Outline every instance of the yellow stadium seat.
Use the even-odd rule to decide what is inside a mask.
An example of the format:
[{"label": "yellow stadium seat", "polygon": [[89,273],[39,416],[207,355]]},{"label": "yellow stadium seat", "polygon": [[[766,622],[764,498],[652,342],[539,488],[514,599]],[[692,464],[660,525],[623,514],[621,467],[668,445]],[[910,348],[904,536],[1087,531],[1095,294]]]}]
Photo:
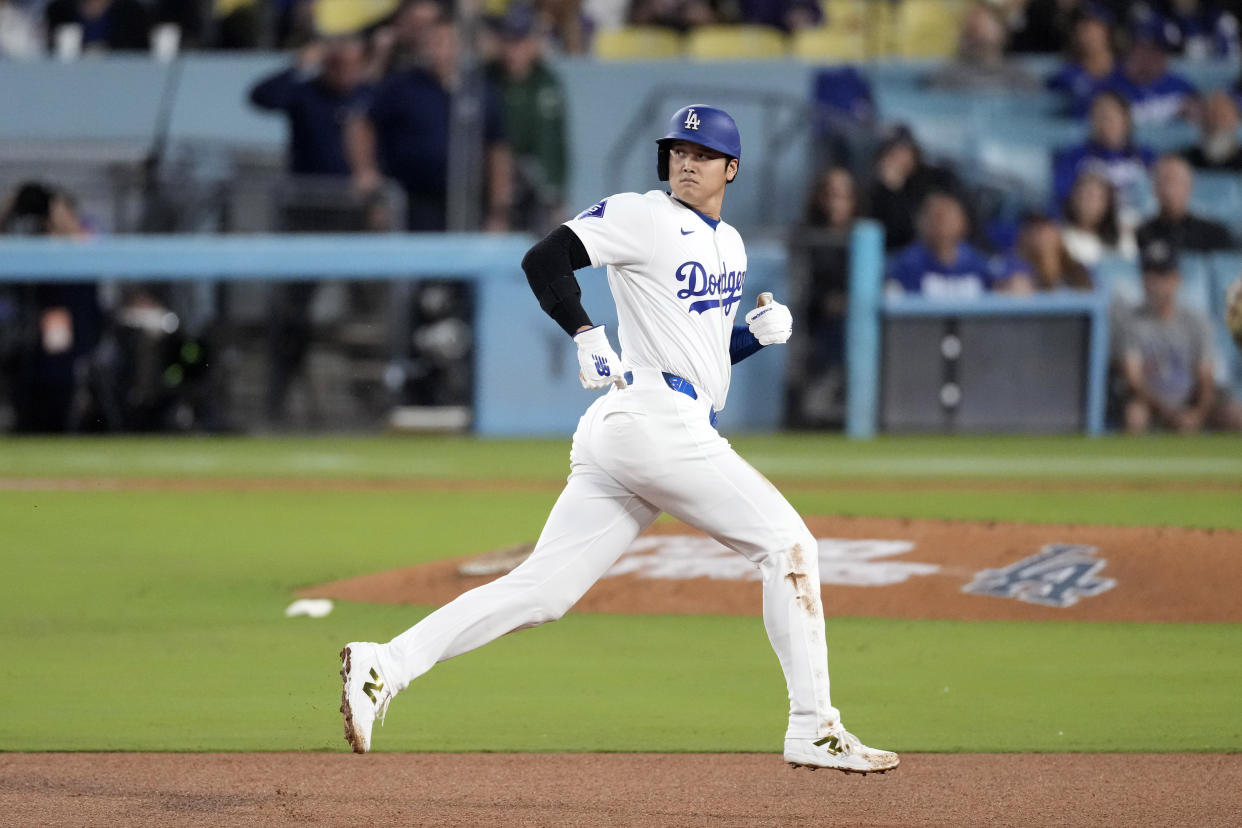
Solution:
[{"label": "yellow stadium seat", "polygon": [[396,10],[399,0],[317,0],[313,8],[313,18],[316,31],[327,36],[348,34],[357,32],[379,21]]},{"label": "yellow stadium seat", "polygon": [[486,16],[499,18],[504,16],[508,13],[510,4],[509,0],[483,0],[481,5],[483,14]]},{"label": "yellow stadium seat", "polygon": [[634,26],[601,30],[595,35],[593,50],[596,57],[601,60],[632,60],[674,58],[682,55],[682,44],[680,35],[668,29],[651,26]]},{"label": "yellow stadium seat", "polygon": [[764,26],[733,25],[701,26],[691,31],[686,38],[686,52],[688,56],[700,60],[722,60],[769,59],[785,57],[787,53],[786,37],[776,29]]},{"label": "yellow stadium seat", "polygon": [[799,30],[791,37],[790,52],[796,59],[811,63],[829,63],[852,62],[863,60],[866,55],[865,33],[862,29],[842,25]]},{"label": "yellow stadium seat", "polygon": [[213,7],[213,16],[217,18],[224,17],[241,8],[254,5],[257,0],[215,0]]},{"label": "yellow stadium seat", "polygon": [[959,36],[960,24],[965,6],[960,0],[902,0],[893,23],[897,52],[899,56],[913,58],[936,58],[951,57],[956,53]]},{"label": "yellow stadium seat", "polygon": [[866,0],[821,0],[821,8],[823,12],[826,25],[834,29],[845,27],[861,29],[865,24],[867,12],[865,8]]}]

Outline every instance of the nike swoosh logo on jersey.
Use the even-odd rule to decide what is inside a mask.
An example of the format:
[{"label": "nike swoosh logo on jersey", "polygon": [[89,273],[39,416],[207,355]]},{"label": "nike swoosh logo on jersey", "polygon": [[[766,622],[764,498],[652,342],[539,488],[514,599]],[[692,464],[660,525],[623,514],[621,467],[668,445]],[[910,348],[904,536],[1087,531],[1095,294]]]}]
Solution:
[{"label": "nike swoosh logo on jersey", "polygon": [[694,230],[689,230],[681,229],[680,233],[684,236],[685,235],[689,235],[695,232]]}]

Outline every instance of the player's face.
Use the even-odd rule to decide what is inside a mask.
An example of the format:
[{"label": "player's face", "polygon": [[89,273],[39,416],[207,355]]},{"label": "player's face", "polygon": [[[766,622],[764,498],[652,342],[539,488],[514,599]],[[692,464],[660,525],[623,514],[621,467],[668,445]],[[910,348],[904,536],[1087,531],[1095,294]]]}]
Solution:
[{"label": "player's face", "polygon": [[722,199],[726,183],[736,174],[736,162],[719,152],[691,142],[678,141],[669,148],[669,179],[673,195],[685,203],[700,209]]}]

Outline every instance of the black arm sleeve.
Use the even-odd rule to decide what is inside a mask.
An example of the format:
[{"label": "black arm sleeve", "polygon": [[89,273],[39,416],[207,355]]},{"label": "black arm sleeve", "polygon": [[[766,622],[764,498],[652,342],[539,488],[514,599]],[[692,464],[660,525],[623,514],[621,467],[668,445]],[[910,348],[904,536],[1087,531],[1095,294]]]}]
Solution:
[{"label": "black arm sleeve", "polygon": [[560,225],[532,247],[524,257],[521,264],[529,283],[543,310],[571,336],[579,329],[593,324],[580,302],[581,289],[572,271],[590,265],[590,257],[580,238],[568,227]]}]

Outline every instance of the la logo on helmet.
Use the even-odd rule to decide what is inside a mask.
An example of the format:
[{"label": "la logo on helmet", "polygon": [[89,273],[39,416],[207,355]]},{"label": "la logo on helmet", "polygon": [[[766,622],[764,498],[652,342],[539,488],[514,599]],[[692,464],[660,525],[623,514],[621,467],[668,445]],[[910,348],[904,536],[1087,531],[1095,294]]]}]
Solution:
[{"label": "la logo on helmet", "polygon": [[697,131],[700,125],[700,120],[694,109],[690,109],[683,124],[684,128]]}]

